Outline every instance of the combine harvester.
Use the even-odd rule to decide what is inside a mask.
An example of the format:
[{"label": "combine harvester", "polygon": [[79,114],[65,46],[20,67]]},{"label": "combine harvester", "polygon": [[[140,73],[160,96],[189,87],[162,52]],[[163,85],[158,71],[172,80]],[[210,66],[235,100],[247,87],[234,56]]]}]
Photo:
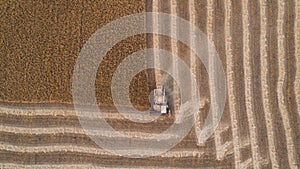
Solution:
[{"label": "combine harvester", "polygon": [[170,111],[168,107],[167,100],[166,96],[165,89],[163,86],[159,86],[155,89],[154,90],[154,95],[153,100],[154,98],[154,104],[152,104],[150,112],[150,114],[157,115],[166,115],[170,113]]}]

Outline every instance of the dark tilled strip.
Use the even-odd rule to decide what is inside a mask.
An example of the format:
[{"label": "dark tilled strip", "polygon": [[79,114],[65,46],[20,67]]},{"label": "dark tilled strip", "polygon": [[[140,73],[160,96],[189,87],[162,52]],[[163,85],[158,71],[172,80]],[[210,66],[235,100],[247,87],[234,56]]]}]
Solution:
[{"label": "dark tilled strip", "polygon": [[[200,98],[207,98],[210,100],[209,86],[208,79],[209,78],[208,75],[207,71],[201,60],[197,60],[196,63],[197,63],[196,70],[197,81],[198,87],[200,91]],[[195,0],[196,25],[205,35],[206,33],[207,11],[207,0]],[[206,117],[208,113],[209,109],[209,105],[208,107],[205,107],[200,113],[201,116]],[[200,118],[201,122],[201,124],[204,124],[205,118]],[[207,53],[203,53],[203,56],[206,57],[207,55]]]},{"label": "dark tilled strip", "polygon": [[80,124],[78,118],[75,116],[43,116],[39,115],[33,116],[27,116],[6,114],[0,114],[0,123],[2,124],[6,124],[18,126],[31,127],[41,126],[46,127],[68,126],[80,126]]},{"label": "dark tilled strip", "polygon": [[[234,69],[234,82],[235,86],[234,91],[237,103],[238,121],[239,135],[241,140],[245,139],[249,139],[249,129],[248,131],[249,126],[247,120],[246,108],[245,101],[245,91],[244,80],[243,57],[243,36],[242,13],[242,3],[244,2],[237,0],[233,0],[232,3],[232,38],[232,49]],[[241,154],[241,157],[242,161],[248,160],[249,156],[251,153],[247,154]]]},{"label": "dark tilled strip", "polygon": [[285,133],[283,125],[282,118],[281,118],[278,106],[277,91],[278,69],[278,62],[277,55],[278,51],[277,42],[277,20],[278,10],[277,1],[273,0],[268,3],[267,10],[267,44],[269,70],[269,77],[268,81],[269,89],[269,94],[270,101],[272,104],[270,106],[274,121],[273,120],[275,126],[276,148],[278,155],[279,164],[280,168],[285,168],[285,166],[289,166],[288,162],[288,158],[286,145],[286,140],[284,136],[281,134]]},{"label": "dark tilled strip", "polygon": [[70,144],[87,145],[93,147],[98,147],[96,143],[89,137],[87,135],[79,134],[38,134],[40,135],[34,134],[17,134],[4,132],[0,132],[1,137],[0,140],[2,142],[6,142],[11,144],[24,145],[39,145],[48,144],[46,145],[53,144]]},{"label": "dark tilled strip", "polygon": [[[177,6],[176,11],[177,16],[182,18],[186,20],[189,20],[189,12],[188,1],[184,0],[177,0]],[[177,43],[178,47],[178,54],[181,60],[182,59],[189,67],[190,65],[190,48],[184,44],[180,42]],[[187,28],[185,27],[186,28],[177,27],[177,33],[180,33],[181,29],[185,30],[187,29],[188,31],[189,27],[186,24]],[[183,75],[182,75],[180,71],[179,73],[179,77],[185,76]],[[186,39],[189,40],[189,38]]]},{"label": "dark tilled strip", "polygon": [[[80,120],[79,122],[78,117],[74,116],[43,116],[39,115],[35,116],[23,116],[7,114],[0,114],[0,123],[2,124],[18,126],[27,127],[61,127],[59,126],[81,127]],[[149,132],[147,131],[156,132],[161,132],[165,130],[170,127],[173,123],[173,119],[174,118],[165,116],[166,117],[159,117],[159,119],[153,122],[149,123],[136,123],[124,118],[125,119],[106,119],[107,122],[113,127],[117,130],[123,130],[124,128],[127,129],[135,131],[140,131]],[[97,119],[84,118],[80,119],[84,121],[89,121],[90,124],[97,123],[98,123]]]},{"label": "dark tilled strip", "polygon": [[118,156],[100,155],[96,155],[84,153],[61,152],[41,153],[25,153],[5,151],[0,151],[0,162],[10,163],[31,164],[67,164],[67,163],[84,164],[91,163],[96,164],[100,164],[110,166],[130,167],[131,166],[149,166],[172,167],[180,167],[184,168],[201,167],[212,167],[233,168],[232,157],[230,156],[225,160],[221,162],[217,161],[217,162],[212,158],[208,156],[204,156],[200,158],[183,157],[179,158],[154,157],[146,158],[129,158]]},{"label": "dark tilled strip", "polygon": [[[223,69],[225,73],[226,71],[226,62],[225,43],[225,25],[224,27],[225,21],[225,8],[224,4],[225,2],[221,0],[217,0],[214,4],[214,12],[213,31],[213,36],[214,44],[218,54],[218,56],[223,66]],[[231,122],[230,115],[228,101],[227,101],[223,111],[222,118],[220,123],[223,123],[228,124],[229,127]],[[233,140],[232,139],[232,132],[230,131],[231,132],[226,132],[226,134],[224,133],[222,138],[224,142]]]},{"label": "dark tilled strip", "polygon": [[284,24],[285,26],[285,49],[287,60],[287,66],[286,64],[287,72],[287,76],[286,85],[287,89],[286,98],[287,105],[290,117],[289,117],[292,123],[294,134],[296,139],[295,143],[298,148],[298,159],[300,159],[300,124],[300,117],[297,116],[297,110],[296,95],[297,91],[294,91],[294,84],[296,73],[296,57],[300,57],[295,55],[295,40],[294,42],[295,34],[294,30],[295,18],[295,10],[294,6],[295,2],[290,1],[289,3],[286,3],[285,18]]},{"label": "dark tilled strip", "polygon": [[[149,92],[156,88],[156,82],[155,73],[154,69],[147,69],[147,76]],[[146,34],[146,47],[149,48],[153,48],[153,35],[151,34]],[[153,0],[146,0],[146,12],[152,12]],[[151,23],[153,22],[151,17],[148,17],[146,21],[146,30],[147,28],[150,32],[153,28],[152,27],[153,24]],[[147,63],[148,67],[152,66],[154,65],[154,61],[153,57],[151,57],[152,59],[147,60]]]},{"label": "dark tilled strip", "polygon": [[[6,142],[11,144],[26,145],[43,145],[48,144],[46,145],[53,144],[69,144],[88,145],[92,147],[98,147],[98,146],[88,135],[72,133],[68,133],[48,134],[23,134],[25,133],[18,134],[6,132],[0,132],[0,142]],[[184,139],[173,148],[178,149],[178,148],[183,149],[181,148],[186,149],[190,148],[195,149],[199,148],[196,144],[196,140],[195,135],[192,135],[193,131],[191,131]],[[118,138],[102,137],[102,139],[105,139],[113,141],[122,139],[123,140],[122,138]],[[208,141],[208,142],[205,147],[211,147],[212,143]]]},{"label": "dark tilled strip", "polygon": [[256,91],[252,93],[254,98],[253,100],[255,119],[257,127],[258,144],[261,157],[267,159],[268,157],[268,148],[267,131],[265,118],[263,112],[263,106],[262,102],[263,103],[261,95],[262,92],[261,87],[261,77],[260,72],[261,68],[260,61],[260,25],[260,13],[259,2],[255,1],[249,1],[249,30],[250,36],[249,38],[250,52],[252,71],[252,79],[253,89]]}]

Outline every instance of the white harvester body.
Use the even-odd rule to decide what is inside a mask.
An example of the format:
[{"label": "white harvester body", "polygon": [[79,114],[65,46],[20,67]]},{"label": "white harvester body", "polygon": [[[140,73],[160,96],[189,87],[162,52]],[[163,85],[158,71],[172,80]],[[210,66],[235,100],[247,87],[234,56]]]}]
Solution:
[{"label": "white harvester body", "polygon": [[154,104],[152,106],[151,114],[167,114],[168,112],[168,107],[167,100],[166,96],[165,89],[163,86],[159,86],[155,89],[154,90]]}]

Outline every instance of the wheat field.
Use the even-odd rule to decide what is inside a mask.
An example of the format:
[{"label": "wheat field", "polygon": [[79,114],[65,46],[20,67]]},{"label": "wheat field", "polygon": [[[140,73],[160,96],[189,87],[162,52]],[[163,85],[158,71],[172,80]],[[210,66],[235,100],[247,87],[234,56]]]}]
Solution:
[{"label": "wheat field", "polygon": [[[0,168],[238,168],[263,168],[296,169],[300,167],[300,0],[256,0],[131,0],[49,1],[4,1],[0,2],[0,116]],[[107,54],[104,60],[99,66],[95,83],[97,102],[106,113],[101,116],[87,116],[82,118],[89,119],[91,124],[96,123],[97,119],[104,119],[115,129],[122,133],[121,138],[115,138],[111,133],[104,130],[96,130],[93,134],[109,139],[139,138],[148,141],[152,141],[151,134],[163,132],[174,123],[179,102],[178,89],[172,80],[171,90],[175,91],[170,103],[174,108],[175,117],[163,116],[150,123],[142,124],[133,122],[120,115],[114,106],[110,90],[113,73],[125,57],[139,50],[147,48],[158,48],[167,50],[178,55],[189,67],[196,76],[201,99],[199,103],[200,109],[193,128],[181,142],[168,151],[158,156],[143,158],[129,158],[114,154],[103,149],[86,134],[74,109],[72,97],[72,75],[75,63],[81,49],[94,32],[114,20],[127,15],[142,12],[162,12],[178,16],[192,23],[200,29],[214,46],[224,69],[226,81],[226,102],[221,120],[213,135],[203,145],[199,141],[199,136],[211,104],[211,98],[208,72],[203,64],[185,44],[165,36],[153,34],[141,34],[127,38],[114,46]],[[163,78],[165,74],[159,71],[147,70],[136,75],[130,84],[130,96],[132,104],[139,110],[149,109],[149,99],[148,94]],[[145,20],[145,24],[152,24],[154,30],[161,21],[157,18],[149,22]],[[199,43],[189,35],[190,45]],[[175,136],[166,134],[162,136],[166,141]],[[170,31],[180,32],[183,28],[179,27]],[[158,62],[160,58],[156,56],[151,64]],[[175,23],[164,23],[164,25],[170,25]],[[172,60],[176,65],[178,60]],[[90,65],[80,65],[85,68]]]}]

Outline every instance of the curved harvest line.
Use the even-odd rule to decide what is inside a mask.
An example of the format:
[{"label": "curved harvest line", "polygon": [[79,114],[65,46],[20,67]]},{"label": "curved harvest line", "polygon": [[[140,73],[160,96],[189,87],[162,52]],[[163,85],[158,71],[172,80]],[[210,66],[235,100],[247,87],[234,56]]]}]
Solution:
[{"label": "curved harvest line", "polygon": [[69,145],[56,145],[30,146],[26,146],[14,145],[6,143],[1,142],[0,145],[0,150],[23,153],[43,153],[60,152],[64,152],[83,153],[99,155],[109,155],[111,156],[115,154],[111,153],[99,148],[95,148],[87,146]]},{"label": "curved harvest line", "polygon": [[[175,112],[179,111],[180,107],[180,101],[179,90],[176,86],[176,81],[173,81],[173,100],[174,112]],[[178,78],[179,74],[178,67],[179,58],[178,57],[174,57],[172,61],[173,67],[174,79]],[[171,44],[171,52],[175,55],[179,56],[179,50],[178,45],[176,40],[171,38],[170,40]],[[177,0],[170,0],[170,11],[171,15],[173,15],[177,16]],[[176,19],[171,18],[171,34],[177,36],[177,30],[178,28]],[[176,117],[176,112],[175,115]],[[179,117],[180,119],[180,116]]]},{"label": "curved harvest line", "polygon": [[[78,153],[82,153],[98,155],[102,155],[115,156],[115,154],[106,151],[100,148],[95,148],[87,146],[69,145],[71,144],[65,145],[48,145],[28,146],[14,145],[6,143],[0,143],[0,150],[11,151],[9,152],[28,153],[44,153],[61,152],[65,153],[66,152]],[[160,155],[162,157],[170,158],[175,157],[173,158],[184,157],[200,157],[208,153],[205,151],[190,149],[192,150],[186,150],[186,149],[181,151],[179,150],[171,150],[167,152]],[[149,151],[149,153],[153,152],[153,150],[142,149],[142,150],[138,149],[134,151],[136,151],[137,155],[140,151],[141,152]],[[125,151],[129,151],[126,149],[122,150]]]},{"label": "curved harvest line", "polygon": [[[152,27],[154,32],[158,32],[157,30],[161,27],[159,26],[160,22],[160,18],[156,17],[153,14],[152,18],[153,24],[152,22]],[[155,34],[153,34],[153,48],[160,49],[161,42],[160,41],[159,35]],[[156,0],[154,0],[152,6],[152,12],[161,12],[159,11],[160,5],[160,1]],[[160,68],[160,58],[159,53],[155,53],[154,60],[154,65],[156,68]],[[156,83],[160,82],[160,81],[162,78],[161,72],[156,69],[155,71]]]},{"label": "curved harvest line", "polygon": [[284,90],[286,90],[286,75],[287,77],[286,68],[286,64],[285,49],[284,42],[285,38],[284,33],[284,27],[285,1],[283,0],[279,0],[278,3],[278,16],[277,25],[278,47],[278,64],[279,74],[277,86],[277,94],[279,106],[279,110],[283,119],[283,124],[285,132],[285,138],[286,136],[288,155],[289,163],[290,167],[296,167],[297,159],[297,153],[295,145],[291,122],[289,117],[289,113],[287,108],[286,105],[287,105]]},{"label": "curved harvest line", "polygon": [[236,108],[237,103],[236,98],[234,92],[234,69],[232,49],[232,41],[231,28],[232,8],[231,0],[226,0],[224,4],[225,4],[225,37],[226,57],[226,66],[227,64],[226,72],[228,88],[228,94],[229,108],[231,119],[231,124],[233,139],[234,150],[235,166],[236,168],[240,168],[241,164],[240,143],[239,139],[240,139],[239,135],[238,126],[238,119],[237,106]]},{"label": "curved harvest line", "polygon": [[295,48],[296,66],[296,75],[294,85],[294,89],[296,98],[298,115],[299,119],[300,117],[300,3],[299,1],[295,1],[295,22],[294,26],[295,40]]},{"label": "curved harvest line", "polygon": [[[192,24],[196,25],[196,16],[195,1],[193,0],[189,0],[189,5],[188,3],[189,9],[189,19]],[[201,128],[200,128],[202,125],[200,119],[200,115],[198,112],[198,115],[196,119],[195,120],[195,130],[197,138],[197,144],[200,145],[201,145],[199,136],[201,132]],[[190,61],[192,74],[193,72],[195,76],[196,74],[196,58],[195,54],[191,51],[190,52],[191,59]],[[190,47],[191,45],[194,49],[196,44],[195,39],[193,39],[193,36],[195,35],[190,34]],[[193,95],[195,90],[196,92],[196,89],[192,88],[191,94],[192,93]],[[193,30],[189,31],[192,33],[195,31]],[[192,86],[193,88],[193,84]],[[193,96],[192,98],[194,98]]]},{"label": "curved harvest line", "polygon": [[[32,169],[182,169],[184,168],[172,167],[167,167],[149,166],[131,166],[129,167],[105,166],[94,164],[40,164],[28,165],[24,164],[8,163],[1,163],[0,166],[0,168],[11,169],[21,168]],[[204,168],[207,169],[213,169],[211,168]]]},{"label": "curved harvest line", "polygon": [[[214,35],[213,31],[214,11],[214,1],[212,0],[207,0],[207,35],[209,42],[210,43],[214,43],[214,38],[213,40]],[[217,159],[220,160],[224,158],[223,155],[222,148],[221,133],[218,126],[214,133],[216,149]],[[212,79],[216,78],[214,77],[210,77],[209,80],[209,84],[211,88],[210,91],[212,106],[211,104],[212,109],[212,113],[213,123],[214,125],[216,122],[215,111],[214,109],[218,107],[219,106],[215,104],[215,98],[218,96],[215,96],[215,92],[213,92],[216,87]],[[211,49],[208,46],[208,59],[209,65],[208,70],[210,75],[214,75],[214,59],[211,59],[213,54]]]},{"label": "curved harvest line", "polygon": [[253,108],[253,88],[252,77],[253,79],[250,51],[249,38],[250,34],[249,33],[249,17],[248,4],[248,0],[244,0],[242,4],[243,30],[243,55],[244,53],[243,62],[244,71],[245,89],[245,94],[246,110],[248,119],[250,135],[251,144],[251,148],[253,160],[252,160],[254,169],[255,168],[260,168],[260,162],[259,164],[260,159],[258,143],[258,138],[256,128],[256,123],[255,116]]},{"label": "curved harvest line", "polygon": [[[31,108],[23,108],[25,109],[19,108],[15,108],[11,107],[11,108],[4,107],[0,107],[0,114],[7,115],[26,116],[30,117],[39,116],[61,116],[69,118],[76,118],[78,117],[74,109],[61,109],[63,110],[58,109],[54,109],[50,107],[45,107],[41,109]],[[88,113],[83,115],[83,117],[94,119],[104,119],[102,118],[109,119],[116,119],[120,120],[125,119],[122,115],[117,112],[109,111],[106,112],[108,113],[102,113],[102,115],[101,115],[97,113]],[[135,118],[143,118],[143,115],[134,115],[138,117],[133,117]],[[128,115],[128,116],[132,116],[133,115]]]}]

